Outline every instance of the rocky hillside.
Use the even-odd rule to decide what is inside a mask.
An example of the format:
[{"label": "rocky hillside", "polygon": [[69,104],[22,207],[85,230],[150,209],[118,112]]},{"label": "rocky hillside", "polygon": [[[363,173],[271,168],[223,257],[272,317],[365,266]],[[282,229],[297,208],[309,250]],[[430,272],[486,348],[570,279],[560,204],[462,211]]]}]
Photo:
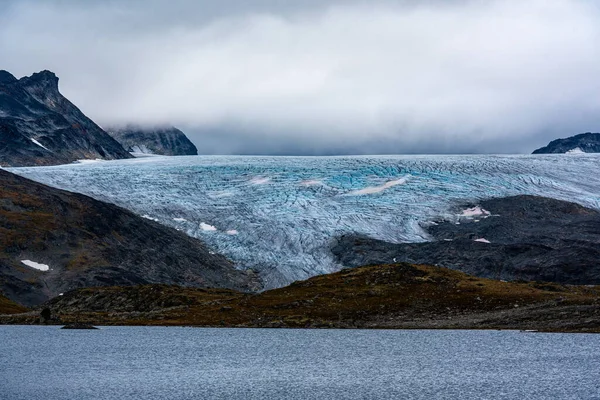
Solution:
[{"label": "rocky hillside", "polygon": [[129,125],[122,128],[108,128],[107,132],[116,140],[128,151],[134,153],[154,154],[171,156],[184,155],[198,155],[197,149],[182,131],[174,127],[144,127],[133,125]]},{"label": "rocky hillside", "polygon": [[[344,328],[441,328],[468,329],[530,329],[558,331],[600,332],[600,293],[598,287],[582,287],[535,283],[510,283],[472,277],[463,273],[443,268],[402,264],[394,264],[356,268],[320,276],[285,287],[256,294],[247,294],[221,289],[191,289],[162,285],[81,289],[53,299],[44,306],[51,310],[55,323],[66,323],[76,321],[98,324],[139,325],[180,325],[245,327]],[[37,323],[39,312],[0,318],[0,323]]]},{"label": "rocky hillside", "polygon": [[50,188],[0,169],[0,291],[10,299],[25,305],[39,304],[64,292],[77,288],[92,286],[134,285],[152,283],[165,283],[197,287],[225,287],[245,291],[259,288],[254,274],[237,270],[229,260],[211,251],[201,242],[175,230],[138,216],[122,208],[81,195]]},{"label": "rocky hillside", "polygon": [[506,280],[547,281],[574,284],[600,284],[600,212],[573,203],[534,196],[515,196],[484,201],[477,205],[467,205],[456,210],[457,218],[449,221],[437,221],[426,229],[434,241],[423,243],[406,243],[394,244],[365,237],[345,236],[332,245],[332,252],[342,264],[349,267],[394,262],[409,262],[443,266],[478,276]]},{"label": "rocky hillside", "polygon": [[124,150],[120,144],[113,139],[58,91],[58,79],[54,73],[47,71],[36,73],[31,76],[18,79],[6,71],[0,71],[0,166],[49,165],[67,163],[80,159],[110,159],[131,158],[130,154]]},{"label": "rocky hillside", "polygon": [[546,146],[538,149],[533,152],[533,154],[562,153],[600,153],[600,133],[591,133],[589,132],[562,139],[557,139],[551,142]]}]

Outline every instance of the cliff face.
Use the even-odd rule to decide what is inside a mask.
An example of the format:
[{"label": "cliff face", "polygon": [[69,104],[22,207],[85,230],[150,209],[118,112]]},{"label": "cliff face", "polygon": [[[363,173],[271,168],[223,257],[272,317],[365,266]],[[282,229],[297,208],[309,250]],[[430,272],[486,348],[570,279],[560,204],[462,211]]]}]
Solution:
[{"label": "cliff face", "polygon": [[561,139],[557,139],[551,142],[546,146],[538,149],[533,152],[533,154],[566,153],[600,153],[600,133],[591,133],[589,132],[580,134],[567,138]]},{"label": "cliff face", "polygon": [[29,77],[17,79],[6,71],[0,71],[0,165],[7,166],[49,165],[67,163],[80,159],[119,159],[132,157],[118,142],[113,139],[59,92],[58,79],[54,73],[47,71],[36,73]]},{"label": "cliff face", "polygon": [[129,152],[172,156],[183,155],[198,155],[197,149],[194,144],[190,141],[182,131],[174,127],[162,127],[150,128],[132,125],[121,128],[113,128],[107,129],[107,132],[125,148]]},{"label": "cliff face", "polygon": [[25,305],[34,305],[72,289],[93,286],[127,285],[153,283],[164,283],[195,287],[223,287],[245,291],[259,288],[258,280],[253,274],[237,270],[228,259],[211,251],[201,242],[175,230],[138,216],[122,208],[84,196],[48,187],[4,171],[0,169],[0,291],[10,299]]}]

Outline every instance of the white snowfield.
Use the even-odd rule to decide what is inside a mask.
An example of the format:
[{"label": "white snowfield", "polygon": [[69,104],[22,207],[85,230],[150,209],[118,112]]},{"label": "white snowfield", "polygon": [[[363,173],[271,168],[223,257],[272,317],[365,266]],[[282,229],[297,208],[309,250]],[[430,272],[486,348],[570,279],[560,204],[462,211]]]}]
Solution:
[{"label": "white snowfield", "polygon": [[204,231],[217,231],[217,229],[216,227],[211,225],[204,222],[201,222],[200,224],[200,228]]},{"label": "white snowfield", "polygon": [[490,216],[491,214],[490,212],[484,209],[479,206],[475,206],[475,207],[464,209],[459,216],[460,217],[473,219],[476,218],[486,218]]},{"label": "white snowfield", "polygon": [[50,151],[50,150],[38,141],[36,139],[32,138],[30,140],[35,144],[40,147],[44,148],[46,150]]},{"label": "white snowfield", "polygon": [[271,178],[267,177],[255,177],[250,180],[250,182],[253,184],[258,185],[262,185],[270,182],[271,180]]},{"label": "white snowfield", "polygon": [[564,154],[586,154],[581,148],[577,147],[576,148],[569,150]]},{"label": "white snowfield", "polygon": [[211,248],[235,261],[239,268],[255,268],[267,278],[267,287],[276,287],[314,275],[338,270],[341,266],[335,262],[329,249],[337,236],[344,234],[360,234],[392,242],[419,242],[430,240],[422,227],[424,222],[445,218],[458,223],[461,212],[474,220],[495,214],[495,210],[472,209],[455,211],[461,204],[478,204],[481,199],[520,194],[536,194],[575,202],[600,210],[600,154],[584,154],[574,157],[563,155],[502,156],[488,155],[448,156],[299,157],[240,157],[210,156],[154,157],[86,164],[9,169],[19,174],[52,186],[83,193],[101,200],[112,202],[205,241]]},{"label": "white snowfield", "polygon": [[48,265],[29,260],[21,260],[22,263],[27,266],[38,270],[40,271],[44,271],[45,272],[50,270],[50,268]]},{"label": "white snowfield", "polygon": [[93,164],[105,162],[107,160],[96,158],[98,159],[81,159],[73,162],[73,164],[77,165],[78,164],[80,165]]},{"label": "white snowfield", "polygon": [[131,147],[131,153],[136,153],[148,155],[153,155],[154,153],[153,151],[148,148],[145,144],[140,144],[142,145],[135,145]]},{"label": "white snowfield", "polygon": [[406,183],[409,177],[403,177],[403,178],[386,182],[382,185],[378,186],[364,188],[359,190],[353,191],[348,194],[352,195],[360,195],[380,193],[387,189],[397,185],[400,185]]}]

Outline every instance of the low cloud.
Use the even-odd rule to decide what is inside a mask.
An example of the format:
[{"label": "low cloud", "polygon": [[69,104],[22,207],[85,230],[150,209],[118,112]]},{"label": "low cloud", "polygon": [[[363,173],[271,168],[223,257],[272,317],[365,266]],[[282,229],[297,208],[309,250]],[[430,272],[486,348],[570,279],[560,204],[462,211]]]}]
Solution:
[{"label": "low cloud", "polygon": [[267,1],[227,2],[153,1],[87,2],[62,1],[14,2],[0,10],[0,57],[4,68],[20,76],[49,68],[61,77],[61,91],[93,119],[104,125],[132,122],[148,124],[173,123],[186,131],[204,153],[247,153],[302,154],[448,152],[528,152],[554,138],[600,128],[600,82],[597,71],[600,60],[600,9],[593,1],[545,0],[438,2],[294,2],[286,6]]}]

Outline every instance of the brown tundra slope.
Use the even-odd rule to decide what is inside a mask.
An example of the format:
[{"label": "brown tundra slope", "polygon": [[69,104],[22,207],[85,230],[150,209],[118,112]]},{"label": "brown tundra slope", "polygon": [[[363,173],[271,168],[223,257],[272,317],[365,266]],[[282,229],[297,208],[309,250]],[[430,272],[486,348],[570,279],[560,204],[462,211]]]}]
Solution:
[{"label": "brown tundra slope", "polygon": [[[568,286],[551,283],[517,283],[478,278],[450,269],[401,263],[347,269],[337,273],[319,276],[278,289],[252,294],[220,289],[197,289],[163,285],[150,285],[127,287],[86,288],[67,293],[53,299],[44,306],[50,308],[55,323],[81,322],[102,325],[174,325],[240,327],[331,328],[529,329],[549,331],[600,332],[600,286]],[[0,317],[0,323],[38,323],[40,308],[32,313]]]},{"label": "brown tundra slope", "polygon": [[[254,273],[237,270],[228,259],[211,251],[200,241],[173,229],[148,220],[117,206],[95,200],[89,197],[51,188],[0,169],[0,292],[10,299],[27,306],[40,304],[64,292],[78,288],[94,286],[134,285],[155,283],[174,284],[192,287],[222,287],[243,291],[259,289],[260,285]],[[41,271],[24,264],[21,260],[28,260],[48,266],[49,271]]]}]

